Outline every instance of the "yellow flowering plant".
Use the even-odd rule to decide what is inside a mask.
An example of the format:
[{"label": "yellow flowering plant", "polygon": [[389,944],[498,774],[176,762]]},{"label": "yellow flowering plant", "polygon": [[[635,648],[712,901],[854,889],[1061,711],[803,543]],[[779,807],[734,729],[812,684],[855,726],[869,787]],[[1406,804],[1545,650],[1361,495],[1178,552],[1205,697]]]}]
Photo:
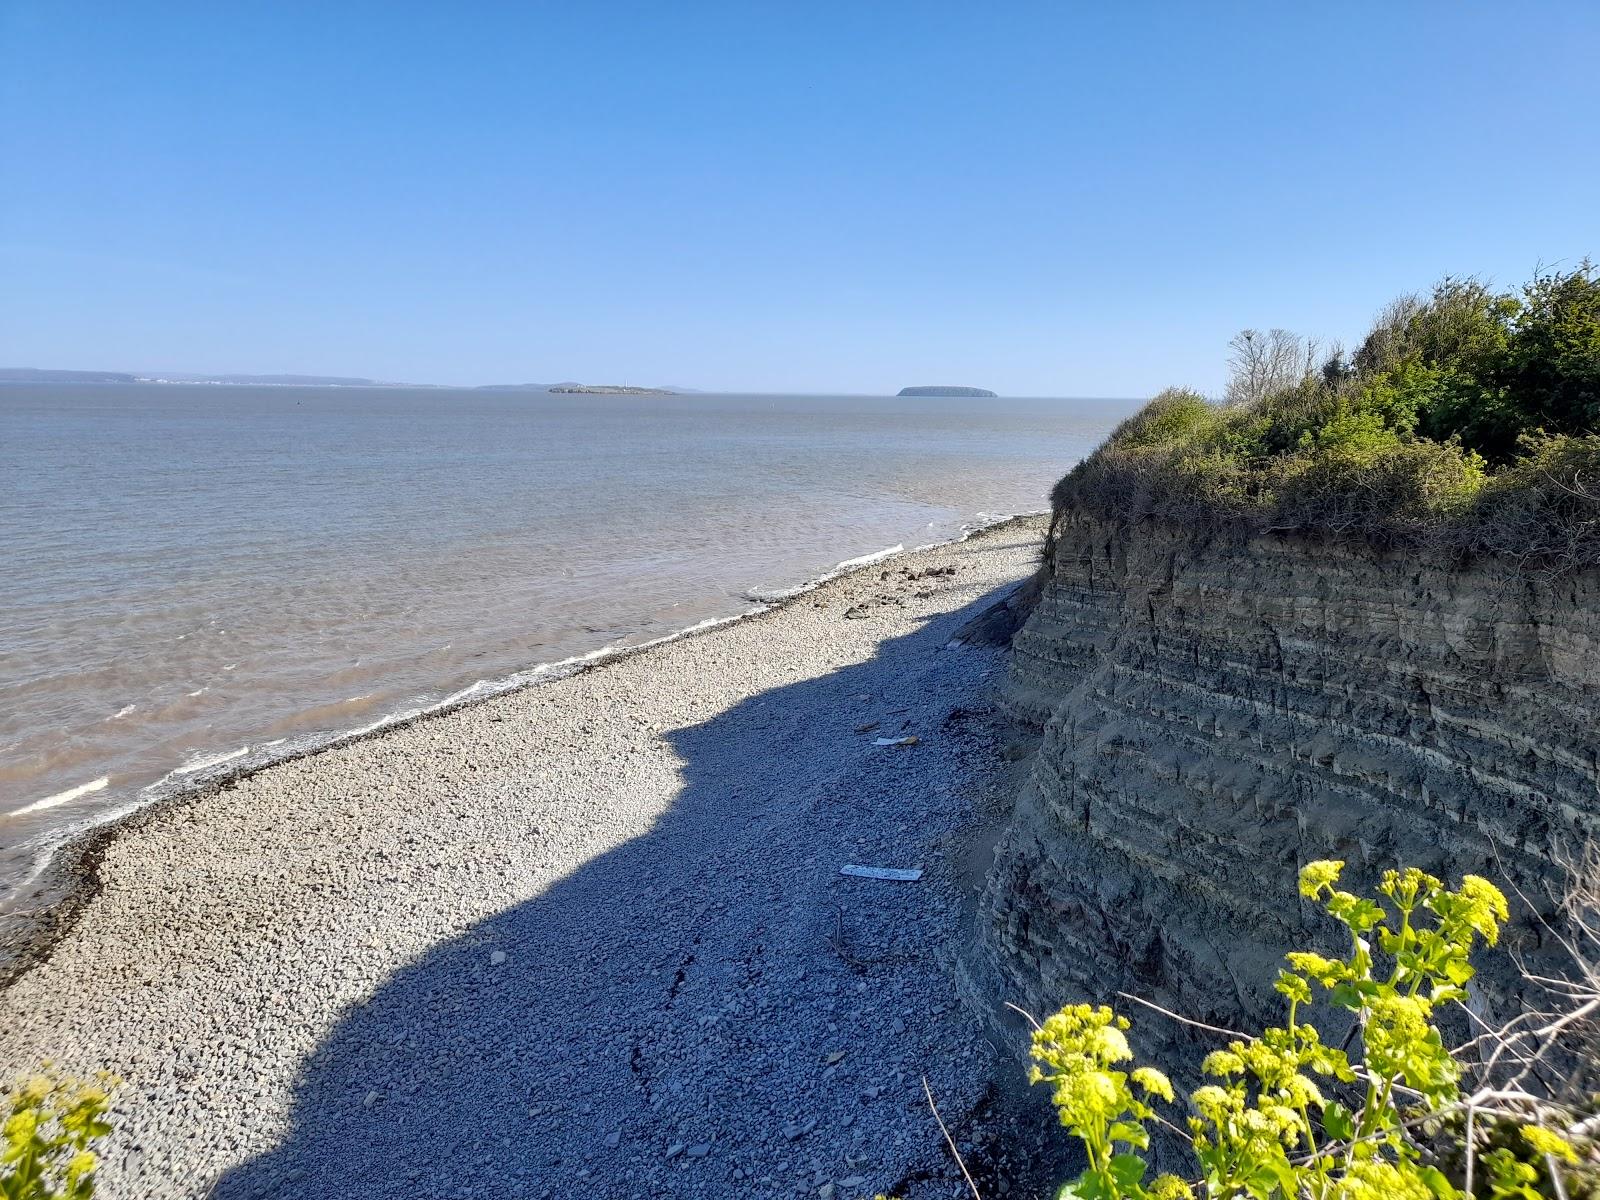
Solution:
[{"label": "yellow flowering plant", "polygon": [[1157,1098],[1170,1102],[1175,1098],[1168,1077],[1148,1066],[1125,1072],[1116,1066],[1134,1057],[1124,1034],[1130,1023],[1103,1006],[1075,1005],[1055,1013],[1035,1032],[1032,1050],[1035,1064],[1030,1073],[1031,1082],[1048,1082],[1062,1124],[1085,1145],[1090,1164],[1068,1195],[1094,1200],[1127,1197],[1131,1200],[1164,1200],[1188,1194],[1188,1189],[1172,1176],[1161,1176],[1147,1189],[1142,1182],[1148,1165],[1134,1152],[1148,1148],[1149,1136],[1143,1123],[1155,1115],[1149,1101]]},{"label": "yellow flowering plant", "polygon": [[92,1147],[112,1129],[106,1118],[111,1081],[103,1076],[95,1084],[63,1079],[51,1074],[47,1063],[45,1072],[12,1087],[0,1097],[0,1112],[5,1115],[0,1140],[0,1197],[4,1200],[86,1200],[94,1194],[97,1159]]},{"label": "yellow flowering plant", "polygon": [[[1347,929],[1349,949],[1341,959],[1310,952],[1291,953],[1274,986],[1287,1003],[1286,1022],[1207,1055],[1200,1069],[1208,1081],[1187,1096],[1186,1128],[1198,1169],[1192,1183],[1169,1175],[1145,1185],[1148,1122],[1159,1117],[1154,1103],[1175,1100],[1168,1077],[1149,1067],[1129,1068],[1128,1021],[1106,1007],[1068,1006],[1034,1029],[1032,1080],[1049,1084],[1060,1121],[1087,1150],[1088,1168],[1058,1193],[1058,1200],[1169,1200],[1186,1196],[1336,1200],[1464,1200],[1465,1195],[1425,1156],[1412,1134],[1417,1117],[1441,1112],[1460,1101],[1460,1069],[1434,1022],[1440,1005],[1467,999],[1471,952],[1480,941],[1493,946],[1508,915],[1506,898],[1491,882],[1469,874],[1455,891],[1419,869],[1386,872],[1374,898],[1339,890],[1343,862],[1311,862],[1300,872],[1299,891]],[[1491,1200],[1531,1200],[1536,1173],[1511,1151],[1497,1152],[1484,1160]],[[1303,1017],[1319,995],[1324,1004],[1351,1015],[1360,1033],[1360,1060],[1322,1042],[1318,1028]],[[1523,1132],[1528,1151],[1573,1162],[1574,1148],[1554,1132],[1530,1124]]]}]

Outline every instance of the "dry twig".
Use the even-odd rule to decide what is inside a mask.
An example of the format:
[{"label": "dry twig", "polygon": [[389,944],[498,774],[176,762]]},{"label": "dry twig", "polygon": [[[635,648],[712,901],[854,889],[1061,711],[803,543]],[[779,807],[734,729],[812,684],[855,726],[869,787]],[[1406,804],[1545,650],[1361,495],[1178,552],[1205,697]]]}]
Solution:
[{"label": "dry twig", "polygon": [[929,1107],[933,1114],[956,1162],[975,1200],[982,1200],[981,1194],[968,1170],[952,1137],[936,1106],[932,1092],[925,1075],[921,1079]]}]

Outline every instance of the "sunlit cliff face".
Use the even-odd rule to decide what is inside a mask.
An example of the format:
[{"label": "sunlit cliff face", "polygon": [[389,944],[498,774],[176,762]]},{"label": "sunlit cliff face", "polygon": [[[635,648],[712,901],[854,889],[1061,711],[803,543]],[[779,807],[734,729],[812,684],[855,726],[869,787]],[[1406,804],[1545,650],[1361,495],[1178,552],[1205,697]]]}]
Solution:
[{"label": "sunlit cliff face", "polygon": [[[1493,560],[1460,566],[1334,542],[1261,537],[1249,542],[1202,542],[1181,529],[1148,525],[1122,531],[1069,512],[1039,605],[1017,637],[1007,703],[1044,736],[986,889],[983,936],[1011,999],[1037,1013],[1126,989],[1203,1019],[1260,1021],[1274,1010],[1269,986],[1285,950],[1313,943],[1327,931],[1292,895],[1296,870],[1311,859],[1342,858],[1362,883],[1399,862],[1449,875],[1482,872],[1549,908],[1562,873],[1555,864],[1600,826],[1595,732],[1600,704],[1600,571],[1552,581],[1517,575]],[[1476,986],[1486,1009],[1503,1009],[1518,981],[1509,955],[1499,955]],[[1544,953],[1525,904],[1507,936],[1532,964]],[[1145,1037],[1177,1036],[1157,1021]]]}]

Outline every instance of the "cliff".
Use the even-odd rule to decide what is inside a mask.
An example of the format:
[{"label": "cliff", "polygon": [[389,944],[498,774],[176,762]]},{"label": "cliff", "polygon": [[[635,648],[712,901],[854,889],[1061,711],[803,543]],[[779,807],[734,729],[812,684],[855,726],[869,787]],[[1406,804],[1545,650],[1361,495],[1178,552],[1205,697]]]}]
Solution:
[{"label": "cliff", "polygon": [[[1008,702],[1021,719],[1042,729],[1042,739],[985,889],[980,958],[1010,1000],[1039,1015],[1082,998],[1112,1001],[1125,990],[1201,1020],[1247,1028],[1281,1012],[1270,985],[1285,950],[1323,941],[1329,930],[1297,901],[1294,873],[1307,860],[1343,857],[1357,886],[1399,861],[1454,879],[1471,870],[1521,890],[1545,909],[1560,874],[1552,860],[1600,828],[1596,719],[1600,709],[1600,570],[1547,578],[1512,571],[1492,559],[1465,565],[1411,551],[1383,553],[1356,541],[1261,535],[1223,540],[1151,520],[1124,528],[1070,509],[1059,515],[1036,609],[1016,636]],[[1502,1011],[1518,981],[1507,954],[1488,953],[1477,986],[1488,1011]],[[1533,966],[1549,961],[1554,948],[1522,904],[1509,939]],[[1145,1049],[1181,1039],[1173,1022],[1123,1003]]]}]

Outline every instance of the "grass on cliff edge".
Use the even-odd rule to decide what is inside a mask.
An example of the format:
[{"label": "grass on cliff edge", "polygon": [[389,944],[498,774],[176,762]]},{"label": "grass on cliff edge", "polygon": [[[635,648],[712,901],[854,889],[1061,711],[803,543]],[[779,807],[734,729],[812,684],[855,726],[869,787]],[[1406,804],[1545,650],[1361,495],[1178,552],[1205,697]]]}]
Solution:
[{"label": "grass on cliff edge", "polygon": [[1600,270],[1587,260],[1572,270],[1541,272],[1515,293],[1496,292],[1476,280],[1445,279],[1427,297],[1406,296],[1387,307],[1353,355],[1278,331],[1244,333],[1234,340],[1228,398],[1216,404],[1187,389],[1168,389],[1120,426],[1104,445],[1059,482],[1052,496],[1057,516],[1074,509],[1120,522],[1152,516],[1215,531],[1323,533],[1361,537],[1380,544],[1427,544],[1568,568],[1600,563]]}]

